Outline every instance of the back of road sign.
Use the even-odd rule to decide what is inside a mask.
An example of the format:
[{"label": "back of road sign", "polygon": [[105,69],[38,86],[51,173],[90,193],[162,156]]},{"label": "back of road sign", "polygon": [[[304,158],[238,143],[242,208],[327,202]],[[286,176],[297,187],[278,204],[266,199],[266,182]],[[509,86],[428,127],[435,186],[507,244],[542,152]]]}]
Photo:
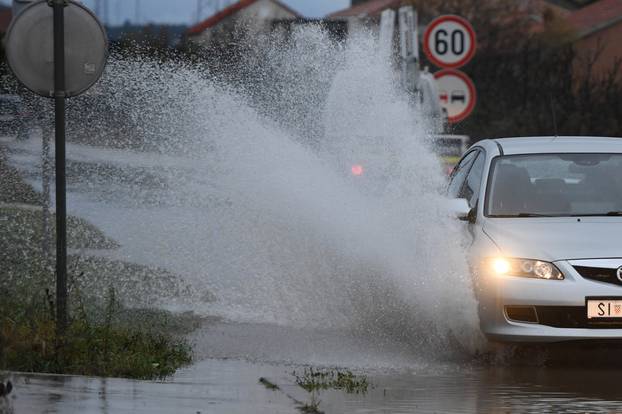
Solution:
[{"label": "back of road sign", "polygon": [[[13,72],[27,88],[42,96],[52,97],[54,93],[54,72],[53,11],[46,0],[42,0],[29,5],[16,16],[10,26],[5,39],[7,60]],[[108,44],[105,30],[90,10],[76,2],[70,1],[64,9],[65,21],[66,97],[76,96],[90,88],[100,77],[104,69],[108,53]]]}]

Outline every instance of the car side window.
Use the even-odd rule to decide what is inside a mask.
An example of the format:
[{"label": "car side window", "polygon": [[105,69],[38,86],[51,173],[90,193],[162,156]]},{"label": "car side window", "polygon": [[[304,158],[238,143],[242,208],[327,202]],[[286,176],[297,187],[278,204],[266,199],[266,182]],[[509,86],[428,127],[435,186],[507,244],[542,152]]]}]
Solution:
[{"label": "car side window", "polygon": [[471,208],[475,208],[477,204],[480,194],[481,184],[485,162],[485,156],[482,152],[478,152],[478,154],[470,169],[466,178],[466,181],[459,194],[458,198],[463,198],[467,199]]},{"label": "car side window", "polygon": [[463,186],[467,175],[474,160],[478,153],[478,151],[473,151],[468,154],[461,160],[452,174],[450,183],[448,187],[448,196],[451,198],[459,198],[461,190]]}]

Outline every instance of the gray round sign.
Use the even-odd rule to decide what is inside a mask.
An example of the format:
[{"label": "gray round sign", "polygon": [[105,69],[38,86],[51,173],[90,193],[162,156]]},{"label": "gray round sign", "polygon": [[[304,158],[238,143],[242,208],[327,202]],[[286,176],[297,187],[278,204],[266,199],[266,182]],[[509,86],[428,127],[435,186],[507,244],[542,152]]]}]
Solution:
[{"label": "gray round sign", "polygon": [[[46,0],[41,0],[30,5],[15,17],[8,30],[5,39],[7,61],[13,72],[26,87],[39,95],[50,97],[54,96],[54,64],[53,9]],[[102,75],[108,55],[108,43],[105,29],[91,11],[79,3],[69,1],[64,9],[65,17],[65,45],[66,97],[79,95],[91,87]]]}]

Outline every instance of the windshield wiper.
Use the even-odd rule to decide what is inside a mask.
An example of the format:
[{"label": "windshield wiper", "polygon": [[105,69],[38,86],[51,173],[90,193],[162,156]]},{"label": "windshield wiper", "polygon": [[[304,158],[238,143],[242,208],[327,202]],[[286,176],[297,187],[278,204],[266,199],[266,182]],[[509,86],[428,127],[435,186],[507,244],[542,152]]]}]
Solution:
[{"label": "windshield wiper", "polygon": [[488,217],[499,218],[514,218],[518,217],[518,218],[539,217],[561,217],[558,215],[543,214],[535,213],[529,213],[521,212],[523,213],[509,214],[495,215],[491,215]]},{"label": "windshield wiper", "polygon": [[622,211],[609,211],[611,212],[604,213],[584,214],[573,214],[572,217],[595,217],[614,216],[622,216]]},{"label": "windshield wiper", "polygon": [[559,215],[544,214],[534,213],[519,213],[515,216],[520,217],[559,217]]}]

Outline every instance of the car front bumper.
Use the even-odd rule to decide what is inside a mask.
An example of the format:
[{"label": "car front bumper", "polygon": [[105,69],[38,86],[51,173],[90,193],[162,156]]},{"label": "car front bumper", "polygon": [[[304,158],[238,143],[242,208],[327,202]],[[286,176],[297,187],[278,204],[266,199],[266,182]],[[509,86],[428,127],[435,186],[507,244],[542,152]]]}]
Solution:
[{"label": "car front bumper", "polygon": [[[619,324],[596,324],[587,321],[586,297],[601,297],[622,298],[622,286],[585,279],[566,261],[554,262],[566,277],[563,281],[543,280],[509,276],[481,275],[478,280],[478,296],[480,307],[479,311],[482,331],[491,340],[506,342],[555,342],[579,340],[622,340],[622,318]],[[532,308],[537,316],[537,322],[523,322],[510,319],[507,313],[508,307],[521,307]]]}]

